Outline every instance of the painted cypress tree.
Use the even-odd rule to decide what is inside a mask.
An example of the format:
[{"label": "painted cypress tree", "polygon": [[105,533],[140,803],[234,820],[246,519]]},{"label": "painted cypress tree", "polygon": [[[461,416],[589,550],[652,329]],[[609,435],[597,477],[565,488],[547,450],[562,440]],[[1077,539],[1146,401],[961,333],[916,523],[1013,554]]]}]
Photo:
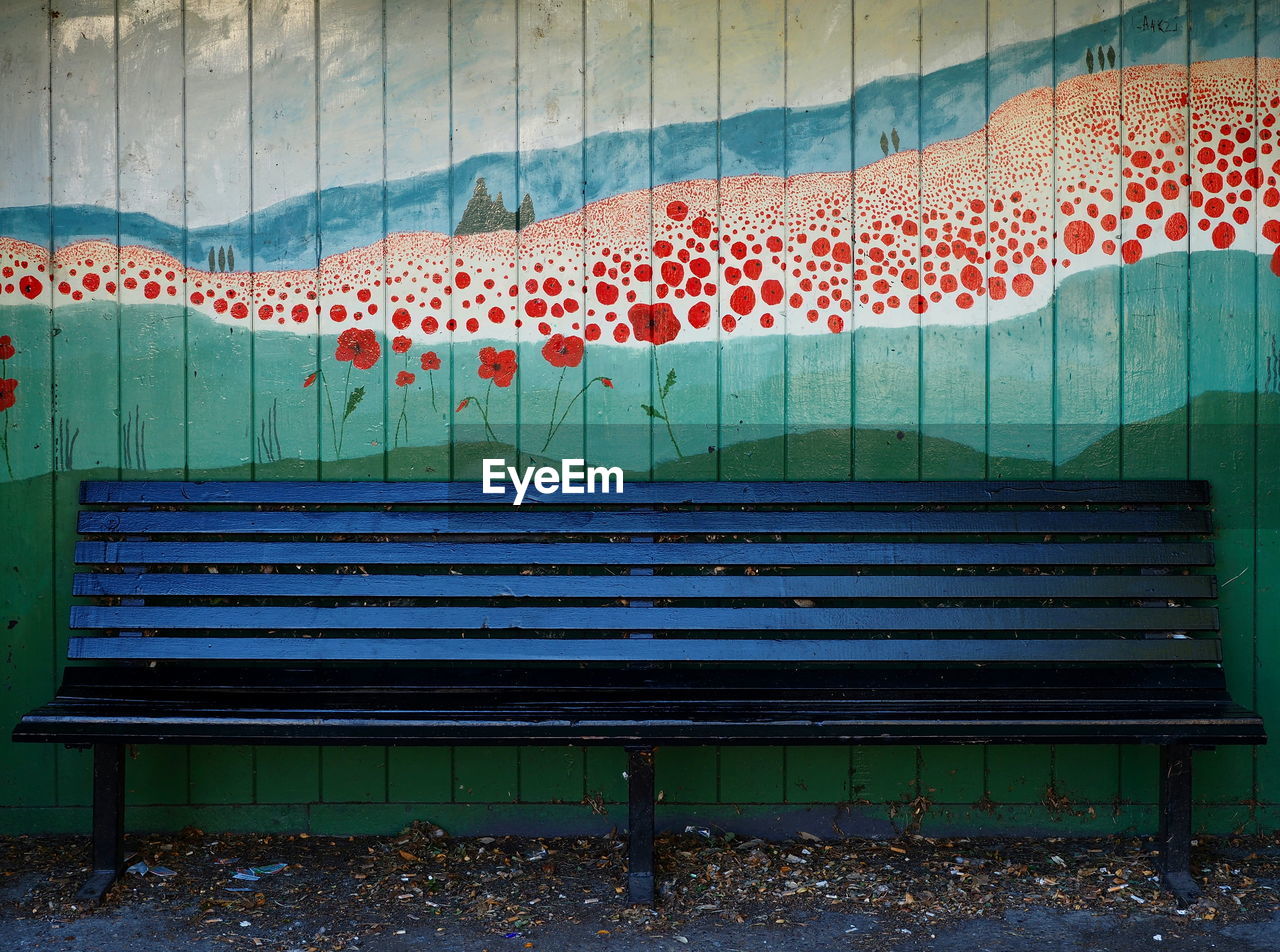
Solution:
[{"label": "painted cypress tree", "polygon": [[894,152],[900,151],[900,136],[895,126],[891,131],[891,139]]},{"label": "painted cypress tree", "polygon": [[885,157],[889,156],[889,144],[887,136],[883,131],[880,140],[880,146]]},{"label": "painted cypress tree", "polygon": [[1114,68],[1116,60],[1116,53],[1113,45],[1108,45],[1107,58],[1109,68]]},{"label": "painted cypress tree", "polygon": [[209,271],[213,273],[216,269],[215,256],[214,248],[211,245],[208,251],[208,257]]},{"label": "painted cypress tree", "polygon": [[218,268],[217,270],[221,272],[226,270],[226,251],[225,246],[219,246],[218,251]]},{"label": "painted cypress tree", "polygon": [[1092,74],[1094,69],[1094,60],[1092,48],[1086,49],[1085,62],[1088,72],[1088,73]]},{"label": "painted cypress tree", "polygon": [[1096,60],[1100,71],[1105,61],[1105,54],[1102,46],[1100,44],[1096,52]]},{"label": "painted cypress tree", "polygon": [[235,271],[234,258],[234,254],[233,247],[228,246],[227,251],[227,271]]},{"label": "painted cypress tree", "polygon": [[535,221],[535,213],[533,203],[530,194],[526,192],[520,204],[517,214],[516,225],[517,229],[523,229]]}]

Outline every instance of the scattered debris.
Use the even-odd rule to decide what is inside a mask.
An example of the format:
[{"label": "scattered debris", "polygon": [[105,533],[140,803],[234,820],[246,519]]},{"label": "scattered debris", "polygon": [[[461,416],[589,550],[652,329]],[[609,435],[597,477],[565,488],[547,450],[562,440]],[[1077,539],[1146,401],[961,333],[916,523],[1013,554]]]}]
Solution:
[{"label": "scattered debris", "polygon": [[[1167,917],[1153,922],[1153,942],[1175,937],[1188,922],[1260,921],[1280,912],[1280,836],[1201,838],[1193,851],[1193,871],[1204,887],[1204,896],[1182,915],[1160,885],[1150,841],[1134,838],[1076,839],[977,839],[904,835],[894,840],[824,839],[806,833],[789,842],[738,839],[695,827],[686,833],[658,838],[658,907],[632,907],[624,896],[625,843],[611,838],[452,837],[425,823],[389,837],[203,835],[199,830],[130,839],[140,858],[108,896],[107,906],[155,901],[191,909],[191,939],[216,939],[247,948],[256,937],[291,935],[289,947],[325,951],[351,948],[369,936],[428,926],[468,926],[511,941],[507,948],[530,948],[540,931],[557,923],[586,922],[602,939],[626,929],[646,931],[680,942],[682,927],[713,919],[746,925],[792,923],[821,910],[851,917],[847,935],[859,933],[858,915],[879,916],[890,934],[932,934],[944,923],[1039,905],[1052,910]],[[24,896],[0,909],[2,915],[62,922],[90,914],[75,905],[74,894],[87,873],[88,842],[82,836],[0,837],[0,868],[38,871],[41,877]]]}]

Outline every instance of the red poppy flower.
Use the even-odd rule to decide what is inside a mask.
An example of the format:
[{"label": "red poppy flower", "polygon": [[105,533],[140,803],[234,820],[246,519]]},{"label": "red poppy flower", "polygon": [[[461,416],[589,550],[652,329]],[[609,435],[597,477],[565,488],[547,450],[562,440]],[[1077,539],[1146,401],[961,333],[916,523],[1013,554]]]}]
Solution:
[{"label": "red poppy flower", "polygon": [[670,305],[666,303],[649,304],[637,303],[628,310],[628,318],[633,328],[636,340],[659,345],[672,341],[679,335],[680,323]]},{"label": "red poppy flower", "polygon": [[422,354],[420,360],[423,371],[432,371],[441,368],[441,362],[437,354],[433,351],[427,351]]},{"label": "red poppy flower", "polygon": [[605,377],[601,379],[602,385],[607,388],[614,389],[614,384],[610,378]]},{"label": "red poppy flower", "polygon": [[457,406],[455,412],[460,412],[470,403],[470,397],[463,399]]},{"label": "red poppy flower", "polygon": [[548,340],[542,349],[542,356],[554,367],[576,367],[581,363],[584,352],[584,343],[582,338],[572,335],[566,336],[559,334],[554,334]]},{"label": "red poppy flower", "polygon": [[15,402],[15,392],[18,382],[16,379],[0,379],[0,411],[5,411],[12,407]]},{"label": "red poppy flower", "polygon": [[413,384],[416,378],[412,372],[402,370],[397,375],[395,383],[400,387],[405,387]]},{"label": "red poppy flower", "polygon": [[477,373],[481,379],[491,379],[496,386],[507,387],[511,384],[518,366],[515,351],[511,349],[499,351],[492,347],[484,347],[479,354],[480,366]]},{"label": "red poppy flower", "polygon": [[310,387],[316,381],[318,374],[315,372],[313,372],[304,380],[303,387],[304,388]]},{"label": "red poppy flower", "polygon": [[377,362],[380,356],[380,346],[374,331],[362,328],[349,328],[339,335],[335,358],[340,361],[351,361],[355,367],[364,370],[372,368]]},{"label": "red poppy flower", "polygon": [[4,335],[0,337],[0,360],[7,360],[15,356],[16,351],[12,344],[10,335]]},{"label": "red poppy flower", "polygon": [[411,340],[406,336],[398,335],[393,339],[392,346],[392,350],[396,353],[405,353],[411,348]]}]

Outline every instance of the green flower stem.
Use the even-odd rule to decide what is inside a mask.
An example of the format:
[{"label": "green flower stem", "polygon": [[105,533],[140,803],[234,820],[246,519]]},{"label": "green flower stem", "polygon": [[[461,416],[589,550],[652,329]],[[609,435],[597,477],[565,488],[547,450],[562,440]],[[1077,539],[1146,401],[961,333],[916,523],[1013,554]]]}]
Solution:
[{"label": "green flower stem", "polygon": [[591,379],[575,394],[567,404],[558,421],[554,420],[555,407],[553,405],[553,424],[550,429],[542,450],[546,451],[555,435],[566,420],[573,406],[585,393],[593,383],[601,382],[603,386],[604,376],[599,376]]},{"label": "green flower stem", "polygon": [[658,384],[658,394],[661,412],[669,437],[679,458],[683,458],[683,454],[675,437],[665,399],[666,391],[657,361],[657,348],[655,344],[651,349],[655,378]]}]

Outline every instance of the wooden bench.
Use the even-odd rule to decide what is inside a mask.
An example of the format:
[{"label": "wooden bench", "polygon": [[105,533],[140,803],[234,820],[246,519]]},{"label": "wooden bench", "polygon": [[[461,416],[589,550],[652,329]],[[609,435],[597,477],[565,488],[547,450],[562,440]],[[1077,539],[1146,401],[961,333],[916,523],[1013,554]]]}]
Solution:
[{"label": "wooden bench", "polygon": [[386,745],[605,744],[628,749],[630,899],[654,898],[654,746],[686,744],[1136,743],[1160,746],[1160,858],[1165,881],[1183,903],[1197,893],[1189,871],[1192,748],[1265,742],[1261,720],[1229,698],[1222,667],[1206,482],[1129,482],[700,483],[630,484],[623,495],[531,494],[519,509],[469,483],[85,482],[74,593],[94,601],[72,607],[68,666],[57,698],[21,719],[13,738],[93,747],[93,874],[79,898],[100,899],[122,866],[124,745],[133,743]]}]

